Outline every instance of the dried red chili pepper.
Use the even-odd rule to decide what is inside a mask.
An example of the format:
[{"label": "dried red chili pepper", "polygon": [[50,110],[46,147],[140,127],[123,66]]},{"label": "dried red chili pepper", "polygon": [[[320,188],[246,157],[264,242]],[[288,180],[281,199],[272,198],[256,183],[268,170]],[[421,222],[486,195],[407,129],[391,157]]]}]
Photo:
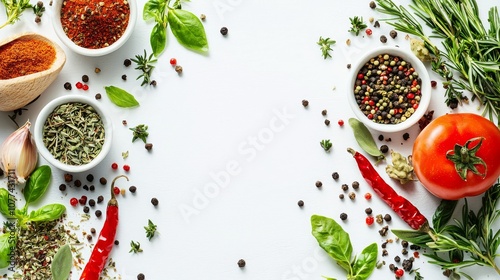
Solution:
[{"label": "dried red chili pepper", "polygon": [[111,185],[111,198],[108,202],[106,214],[106,219],[103,227],[99,235],[98,240],[94,247],[90,257],[80,277],[80,280],[99,280],[102,271],[106,263],[110,253],[114,245],[115,237],[119,220],[118,215],[118,204],[115,195],[113,191],[115,182],[118,178],[123,177],[129,180],[125,175],[121,175],[114,178]]},{"label": "dried red chili pepper", "polygon": [[366,157],[354,150],[348,147],[348,152],[352,154],[357,163],[361,173],[364,178],[382,200],[413,229],[426,231],[428,228],[428,222],[424,215],[409,201],[405,198],[397,194],[393,188],[386,183]]}]

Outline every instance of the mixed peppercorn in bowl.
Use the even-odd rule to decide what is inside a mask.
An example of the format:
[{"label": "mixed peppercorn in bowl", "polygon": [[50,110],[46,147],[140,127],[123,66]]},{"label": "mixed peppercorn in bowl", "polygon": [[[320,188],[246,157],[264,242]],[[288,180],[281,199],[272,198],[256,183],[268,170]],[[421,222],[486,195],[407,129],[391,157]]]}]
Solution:
[{"label": "mixed peppercorn in bowl", "polygon": [[367,126],[378,131],[387,132],[395,132],[407,129],[418,122],[425,113],[430,103],[431,95],[431,82],[427,71],[423,63],[409,51],[404,50],[398,47],[388,47],[384,46],[370,50],[361,56],[358,61],[352,69],[352,75],[349,81],[349,88],[348,99],[352,109],[357,118]]}]

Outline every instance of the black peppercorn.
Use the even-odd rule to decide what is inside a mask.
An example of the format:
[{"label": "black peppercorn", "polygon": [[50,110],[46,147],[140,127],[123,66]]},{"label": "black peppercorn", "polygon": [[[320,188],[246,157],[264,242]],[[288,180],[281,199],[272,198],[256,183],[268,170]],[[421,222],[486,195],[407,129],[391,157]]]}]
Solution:
[{"label": "black peppercorn", "polygon": [[64,173],[64,178],[65,182],[71,182],[73,180],[73,176],[70,174],[66,173],[65,175]]},{"label": "black peppercorn", "polygon": [[376,3],[373,1],[372,0],[369,4],[369,5],[371,9],[375,9],[376,7]]},{"label": "black peppercorn", "polygon": [[65,82],[64,85],[64,89],[69,90],[73,89],[72,88],[72,87],[71,83],[67,82]]},{"label": "black peppercorn", "polygon": [[322,182],[321,181],[317,181],[315,184],[317,188],[321,188],[322,186]]},{"label": "black peppercorn", "polygon": [[390,35],[392,39],[393,37],[393,39],[397,37],[397,31],[393,30],[391,30],[389,35]]},{"label": "black peppercorn", "polygon": [[129,190],[131,193],[135,193],[137,189],[136,186],[131,186],[130,185]]},{"label": "black peppercorn", "polygon": [[328,115],[327,114],[327,110],[325,109],[323,110],[322,110],[321,114],[324,116]]},{"label": "black peppercorn", "polygon": [[80,180],[75,180],[74,183],[75,187],[81,187],[82,184]]},{"label": "black peppercorn", "polygon": [[87,186],[85,183],[85,186],[84,184],[82,188],[87,191],[89,190],[88,184]]},{"label": "black peppercorn", "polygon": [[394,259],[395,262],[398,263],[399,263],[401,259],[400,258],[399,256],[396,256]]},{"label": "black peppercorn", "polygon": [[305,107],[307,107],[309,104],[308,100],[302,100],[302,105]]},{"label": "black peppercorn", "polygon": [[66,189],[66,184],[60,184],[59,187],[60,192],[61,191],[65,191]]},{"label": "black peppercorn", "polygon": [[376,28],[380,27],[380,25],[379,21],[375,21],[374,26]]},{"label": "black peppercorn", "polygon": [[96,210],[95,213],[96,217],[100,217],[102,214],[101,210]]},{"label": "black peppercorn", "polygon": [[114,243],[114,245],[119,245],[119,240],[115,240]]},{"label": "black peppercorn", "polygon": [[100,100],[102,97],[103,96],[99,93],[98,92],[95,96],[96,101],[97,100]]},{"label": "black peppercorn", "polygon": [[353,189],[358,189],[359,187],[359,182],[358,181],[354,181],[352,184]]},{"label": "black peppercorn", "polygon": [[365,213],[369,215],[372,214],[373,210],[370,208],[366,208],[365,211]]},{"label": "black peppercorn", "polygon": [[390,214],[385,214],[384,216],[384,220],[387,222],[391,221],[392,218]]},{"label": "black peppercorn", "polygon": [[409,244],[408,241],[403,240],[401,243],[401,244],[403,248],[407,248]]},{"label": "black peppercorn", "polygon": [[340,193],[342,194],[339,194],[339,198],[342,199],[344,199],[344,194]]},{"label": "black peppercorn", "polygon": [[88,206],[84,206],[83,210],[84,212],[85,213],[89,213],[90,209]]},{"label": "black peppercorn", "polygon": [[382,43],[386,43],[387,41],[387,37],[384,35],[382,35],[380,36],[380,40]]},{"label": "black peppercorn", "polygon": [[242,268],[245,267],[246,263],[245,260],[241,259],[237,262],[238,267]]},{"label": "black peppercorn", "polygon": [[391,271],[395,271],[397,268],[394,264],[390,264],[389,267],[389,268]]},{"label": "black peppercorn", "polygon": [[90,80],[89,79],[88,75],[83,75],[82,77],[82,81],[85,83],[86,83]]},{"label": "black peppercorn", "polygon": [[91,241],[92,239],[92,235],[88,234],[86,237],[88,241]]},{"label": "black peppercorn", "polygon": [[98,203],[99,203],[103,202],[104,198],[101,194],[99,197],[98,195],[97,202]]},{"label": "black peppercorn", "polygon": [[342,184],[341,188],[342,188],[343,191],[347,191],[349,188],[347,184]]},{"label": "black peppercorn", "polygon": [[90,191],[94,191],[95,190],[95,186],[94,185],[90,185],[89,188]]},{"label": "black peppercorn", "polygon": [[96,203],[97,202],[93,199],[90,199],[89,202],[88,202],[91,207],[94,207]]},{"label": "black peppercorn", "polygon": [[153,198],[152,197],[151,202],[154,206],[156,206],[160,203],[159,202],[157,198]]},{"label": "black peppercorn", "polygon": [[351,68],[351,64],[347,64],[347,69],[350,69]]},{"label": "black peppercorn", "polygon": [[403,136],[403,138],[405,141],[409,139],[410,137],[409,133],[404,133]]},{"label": "black peppercorn", "polygon": [[124,66],[128,67],[129,66],[130,66],[132,62],[131,61],[130,59],[125,59],[124,62]]},{"label": "black peppercorn", "polygon": [[145,279],[145,275],[142,273],[140,273],[137,275],[137,279],[140,280],[144,280]]},{"label": "black peppercorn", "polygon": [[329,126],[330,124],[330,120],[327,119],[324,121],[325,125]]},{"label": "black peppercorn", "polygon": [[297,204],[298,204],[299,207],[303,207],[304,206],[304,202],[301,200],[299,200]]},{"label": "black peppercorn", "polygon": [[155,86],[157,85],[157,81],[156,80],[152,80],[150,83],[150,85]]},{"label": "black peppercorn", "polygon": [[378,140],[383,141],[384,139],[384,135],[380,134],[378,137]]},{"label": "black peppercorn", "polygon": [[345,213],[341,213],[340,215],[340,219],[342,220],[346,220],[348,217],[349,216]]},{"label": "black peppercorn", "polygon": [[220,29],[220,33],[225,36],[226,35],[228,34],[228,28],[227,27],[223,27]]},{"label": "black peppercorn", "polygon": [[339,179],[339,175],[338,172],[333,172],[332,174],[332,178],[335,180]]},{"label": "black peppercorn", "polygon": [[123,74],[121,77],[122,80],[126,81],[127,79],[127,75]]},{"label": "black peppercorn", "polygon": [[90,231],[93,235],[94,234],[96,233],[96,229],[95,228],[91,228]]},{"label": "black peppercorn", "polygon": [[383,145],[380,147],[380,151],[384,154],[388,152],[389,151],[389,147],[387,145]]},{"label": "black peppercorn", "polygon": [[149,151],[152,149],[153,145],[152,143],[146,143],[145,145],[145,149]]},{"label": "black peppercorn", "polygon": [[106,185],[107,181],[107,179],[103,177],[101,177],[100,180],[99,180],[102,185]]}]

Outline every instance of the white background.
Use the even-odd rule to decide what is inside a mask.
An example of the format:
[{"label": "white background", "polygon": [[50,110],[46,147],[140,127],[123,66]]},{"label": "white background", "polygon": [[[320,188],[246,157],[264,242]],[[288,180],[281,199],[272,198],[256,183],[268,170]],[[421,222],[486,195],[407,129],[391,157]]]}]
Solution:
[{"label": "white background", "polygon": [[[408,229],[407,225],[375,196],[368,202],[362,196],[371,190],[360,175],[354,160],[346,151],[347,146],[359,149],[346,120],[353,116],[347,103],[348,77],[353,73],[345,66],[366,50],[381,45],[379,35],[387,35],[387,44],[409,49],[403,33],[394,40],[389,37],[390,26],[381,21],[381,28],[374,28],[372,37],[350,35],[349,17],[358,16],[380,18],[385,17],[370,9],[367,1],[331,1],[195,0],[182,6],[197,15],[206,14],[205,27],[210,47],[208,55],[197,54],[181,47],[169,31],[166,51],[159,58],[152,76],[159,84],[155,87],[142,87],[136,78],[140,73],[132,67],[124,68],[123,60],[150,50],[149,37],[153,24],[144,22],[139,14],[135,30],[129,41],[115,53],[99,58],[83,57],[66,49],[67,62],[57,79],[16,121],[23,123],[28,119],[34,123],[40,108],[56,97],[69,94],[93,96],[99,92],[104,96],[100,101],[113,121],[114,129],[113,147],[107,158],[91,172],[97,178],[104,176],[110,181],[116,175],[125,173],[109,168],[112,162],[131,165],[130,181],[118,180],[119,187],[137,186],[137,193],[120,197],[120,222],[117,238],[121,244],[114,248],[111,256],[116,261],[117,275],[123,279],[135,279],[140,271],[149,279],[195,279],[240,280],[322,279],[321,275],[342,279],[346,275],[320,248],[311,234],[310,218],[313,213],[328,216],[340,221],[339,214],[345,211],[350,217],[341,225],[350,233],[356,253],[374,241],[380,245],[385,239],[378,234],[381,225],[366,226],[364,208],[371,207],[375,214],[391,214],[393,218],[389,228]],[[84,195],[94,198],[101,194],[108,198],[109,190],[94,182],[98,190],[92,193],[72,187],[62,194],[57,188],[63,180],[63,172],[53,170],[54,175],[49,193],[40,203],[58,202],[66,205],[69,220],[81,221],[82,207],[70,207],[69,198]],[[21,21],[0,31],[0,38],[27,31],[40,33],[61,44],[52,29],[50,20],[52,9],[45,0],[47,10],[40,25],[34,23],[31,11],[26,11]],[[438,201],[418,183],[403,187],[385,176],[384,163],[377,169],[399,192],[410,200],[428,217],[432,216]],[[133,109],[118,108],[107,99],[103,86],[114,85],[132,92],[142,105]],[[404,141],[401,133],[383,134],[393,142],[378,141],[408,156],[419,129],[415,126],[408,130],[411,139]],[[401,244],[388,245],[389,256],[378,258],[387,262],[383,268],[375,270],[371,279],[395,279],[387,266],[401,250]],[[153,150],[147,153],[141,140],[133,143],[130,128],[139,124],[148,124]],[[426,279],[444,279],[439,268],[428,263],[424,256],[413,263]],[[437,117],[450,111],[444,104],[443,90],[434,88],[430,107]],[[321,35],[337,40],[331,58],[324,60],[316,43]],[[340,200],[341,184],[350,184],[356,180],[361,183],[356,201]],[[0,139],[4,139],[15,129],[6,112],[0,112]],[[469,270],[475,279],[498,279],[498,275],[488,268]],[[149,218],[158,225],[159,234],[148,242],[143,228]],[[97,219],[93,214],[90,221],[81,223],[82,229],[101,228],[104,217]],[[75,85],[84,73],[90,76],[89,91],[77,90]],[[128,253],[130,240],[139,241],[145,252],[137,254]],[[333,146],[331,153],[325,153],[318,143],[323,139],[331,139]],[[174,56],[185,71],[179,76],[168,63]],[[496,1],[478,1],[483,17]],[[160,204],[155,209],[150,202],[151,197],[158,197]],[[224,25],[230,30],[225,38],[218,32]],[[247,264],[243,270],[237,266],[238,259],[245,259]],[[62,87],[65,82],[73,83],[73,90],[67,91]],[[341,178],[335,182],[330,175],[336,170]],[[85,183],[86,173],[73,175]],[[77,279],[82,270],[73,269],[73,279]],[[455,111],[475,111],[475,105]],[[317,180],[324,182],[321,190],[314,187]],[[300,104],[304,98],[310,101],[307,109]],[[340,118],[347,123],[343,128],[336,125]],[[304,200],[304,208],[297,207],[297,200]],[[138,6],[140,13],[145,0],[139,0]],[[442,84],[439,78],[430,72],[431,78]],[[326,117],[332,122],[329,127],[323,124]],[[123,159],[121,153],[129,151],[129,158]],[[320,115],[323,109],[329,110],[327,117]],[[91,250],[86,246],[84,250],[85,259]],[[99,67],[103,72],[95,74],[94,67]],[[353,41],[349,47],[345,42],[349,37]],[[122,81],[121,74],[127,74],[127,81]],[[105,208],[103,203],[92,210]],[[122,120],[127,120],[128,126],[122,126]],[[403,279],[414,279],[406,274]],[[2,11],[0,20],[6,19]],[[411,1],[399,1],[406,5]]]}]

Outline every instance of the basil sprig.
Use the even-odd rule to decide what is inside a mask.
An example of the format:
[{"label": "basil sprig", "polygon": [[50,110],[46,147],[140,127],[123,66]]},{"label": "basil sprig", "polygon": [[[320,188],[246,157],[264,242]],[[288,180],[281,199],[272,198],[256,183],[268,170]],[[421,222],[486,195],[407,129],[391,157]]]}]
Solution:
[{"label": "basil sprig", "polygon": [[[317,215],[311,216],[312,234],[317,240],[321,248],[323,248],[347,273],[347,280],[365,280],[370,276],[376,266],[378,251],[377,243],[373,243],[364,248],[360,254],[356,256],[353,256],[353,247],[348,233],[333,219]],[[333,278],[325,278],[328,279],[335,279]]]},{"label": "basil sprig", "polygon": [[191,50],[204,53],[208,51],[208,42],[203,24],[197,16],[190,12],[182,9],[181,2],[186,0],[177,0],[170,6],[171,0],[149,0],[144,4],[143,15],[144,21],[155,20],[155,24],[151,32],[150,38],[150,42],[153,53],[157,58],[164,50],[167,42],[167,34],[166,30],[170,25],[170,29],[180,44]]},{"label": "basil sprig", "polygon": [[137,101],[133,95],[122,89],[115,86],[105,86],[105,91],[111,102],[118,106],[123,108],[127,108],[139,106],[139,102]]},{"label": "basil sprig", "polygon": [[56,220],[62,216],[66,209],[64,205],[55,203],[43,206],[38,209],[28,212],[28,207],[31,203],[36,201],[45,194],[50,183],[51,175],[51,170],[49,166],[44,165],[37,168],[30,176],[23,191],[25,202],[24,208],[16,208],[16,199],[14,195],[4,188],[0,188],[0,214],[9,219],[16,219],[17,224],[12,221],[8,221],[4,223],[5,232],[0,237],[0,268],[6,268],[10,263],[10,258],[11,252],[15,247],[17,240],[18,233],[17,228],[25,228],[27,223],[32,222],[48,222]]}]

